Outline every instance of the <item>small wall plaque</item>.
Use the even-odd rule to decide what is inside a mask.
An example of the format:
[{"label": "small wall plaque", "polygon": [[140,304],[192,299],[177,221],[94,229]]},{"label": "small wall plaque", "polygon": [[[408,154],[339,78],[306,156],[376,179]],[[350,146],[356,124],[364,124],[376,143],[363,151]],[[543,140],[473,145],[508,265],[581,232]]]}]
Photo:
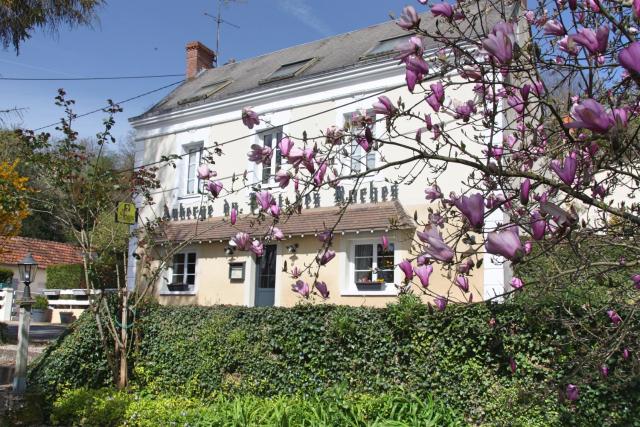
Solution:
[{"label": "small wall plaque", "polygon": [[229,262],[229,277],[230,281],[234,282],[239,281],[244,281],[245,277],[245,262]]}]

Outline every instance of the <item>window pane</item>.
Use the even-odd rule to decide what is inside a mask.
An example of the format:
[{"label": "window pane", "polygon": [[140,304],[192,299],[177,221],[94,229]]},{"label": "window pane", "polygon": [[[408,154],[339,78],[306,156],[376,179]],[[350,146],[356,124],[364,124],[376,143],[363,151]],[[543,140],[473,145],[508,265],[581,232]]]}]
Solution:
[{"label": "window pane", "polygon": [[270,134],[265,134],[263,137],[263,146],[266,147],[272,147],[272,140],[273,136],[270,132]]},{"label": "window pane", "polygon": [[282,157],[278,143],[282,138],[282,134],[283,133],[280,132],[276,133],[276,137],[275,158],[275,171],[273,171],[277,173],[280,170],[282,162]]},{"label": "window pane", "polygon": [[369,244],[367,245],[356,245],[355,248],[355,256],[358,257],[372,257],[373,255],[373,246]]},{"label": "window pane", "polygon": [[196,261],[196,254],[194,253],[189,253],[188,256],[187,261],[188,259],[188,263],[195,263]]},{"label": "window pane", "polygon": [[195,264],[187,264],[187,274],[195,274]]},{"label": "window pane", "polygon": [[186,284],[190,285],[194,285],[195,283],[195,275],[187,275],[186,278]]},{"label": "window pane", "polygon": [[183,254],[175,254],[173,258],[173,262],[174,266],[177,264],[184,263],[185,255]]},{"label": "window pane", "polygon": [[387,270],[383,271],[378,271],[377,278],[380,279],[384,279],[384,283],[393,283],[394,281],[394,274],[393,270]]},{"label": "window pane", "polygon": [[369,170],[375,168],[375,153],[373,152],[368,152],[366,158],[366,169]]},{"label": "window pane", "polygon": [[409,34],[398,37],[390,39],[379,41],[377,45],[369,51],[367,52],[366,56],[371,56],[393,52],[398,45],[402,42],[408,39],[415,34]]},{"label": "window pane", "polygon": [[355,269],[358,270],[364,270],[371,269],[372,267],[372,263],[373,259],[371,258],[356,258],[355,261]]},{"label": "window pane", "polygon": [[363,271],[357,271],[356,270],[354,279],[356,283],[363,282],[371,282],[372,280],[372,272],[370,271],[367,272]]},{"label": "window pane", "polygon": [[266,165],[263,165],[262,170],[262,183],[268,184],[271,173],[271,167]]}]

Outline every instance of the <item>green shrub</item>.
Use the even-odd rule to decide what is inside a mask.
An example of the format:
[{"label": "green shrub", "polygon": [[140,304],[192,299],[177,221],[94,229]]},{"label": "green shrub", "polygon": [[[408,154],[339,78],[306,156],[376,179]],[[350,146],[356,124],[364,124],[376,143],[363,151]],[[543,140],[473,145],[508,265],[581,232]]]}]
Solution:
[{"label": "green shrub", "polygon": [[[408,393],[423,397],[430,395],[464,416],[471,423],[490,426],[547,425],[640,425],[640,366],[638,361],[640,320],[631,307],[615,307],[625,320],[625,335],[621,335],[603,311],[564,301],[461,305],[450,305],[445,312],[433,311],[410,296],[404,296],[386,309],[324,305],[301,305],[291,308],[251,308],[232,306],[199,307],[150,305],[139,313],[137,346],[132,358],[132,385],[145,393],[160,394],[172,393],[187,398],[208,399],[219,395],[260,397],[297,396],[304,400],[342,386],[352,394],[373,395]],[[96,387],[109,383],[109,374],[93,320],[84,315],[74,331],[34,365],[29,379],[52,396],[59,390],[59,384]],[[568,382],[579,385],[581,397],[576,403],[561,399]],[[597,369],[603,361],[592,354],[604,354],[611,373],[608,379],[602,378]],[[625,361],[619,349],[629,347],[634,356]],[[514,374],[510,368],[510,358],[518,365]]]},{"label": "green shrub", "polygon": [[225,397],[218,395],[206,400],[173,395],[129,395],[108,389],[96,390],[81,389],[65,393],[55,401],[51,420],[54,425],[77,426],[112,426],[123,425],[145,427],[173,425],[212,426],[379,426],[463,426],[462,420],[450,410],[430,398],[421,399],[411,395],[388,394],[375,396],[367,395],[347,395],[341,390],[333,390],[329,393],[314,397],[284,396],[265,398],[250,396]]},{"label": "green shrub", "polygon": [[35,301],[33,305],[33,309],[41,310],[45,310],[49,308],[49,303],[47,297],[42,295],[39,295],[35,297]]},{"label": "green shrub", "polygon": [[12,281],[14,273],[12,270],[4,268],[0,268],[0,287],[2,287],[2,285],[10,285]]},{"label": "green shrub", "polygon": [[71,289],[86,288],[83,265],[53,265],[46,268],[47,278],[46,288],[51,289]]},{"label": "green shrub", "polygon": [[53,425],[72,426],[86,426],[103,427],[118,426],[122,424],[125,412],[130,402],[130,396],[125,393],[113,391],[109,389],[88,390],[84,388],[79,389],[64,391],[61,397],[54,402],[50,421]]}]

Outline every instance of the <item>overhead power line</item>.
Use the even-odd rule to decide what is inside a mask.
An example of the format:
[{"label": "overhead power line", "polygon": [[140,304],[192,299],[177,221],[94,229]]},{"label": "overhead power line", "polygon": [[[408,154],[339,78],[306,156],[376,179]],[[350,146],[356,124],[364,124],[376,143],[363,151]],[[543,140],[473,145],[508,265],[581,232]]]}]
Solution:
[{"label": "overhead power line", "polygon": [[[115,104],[120,105],[129,102],[133,100],[138,99],[156,92],[163,90],[181,83],[185,80],[184,79],[161,87],[129,98],[115,103]],[[77,115],[75,118],[76,119],[83,117],[100,112],[109,107],[108,105],[82,114]],[[51,127],[55,126],[61,123],[61,120],[56,122],[34,129],[34,131],[39,131]]]},{"label": "overhead power line", "polygon": [[15,81],[79,81],[102,80],[115,80],[138,79],[166,78],[173,77],[179,77],[184,75],[182,74],[165,74],[161,75],[153,75],[131,76],[116,76],[94,77],[80,77],[58,78],[51,77],[41,78],[8,77],[0,77],[0,80]]}]

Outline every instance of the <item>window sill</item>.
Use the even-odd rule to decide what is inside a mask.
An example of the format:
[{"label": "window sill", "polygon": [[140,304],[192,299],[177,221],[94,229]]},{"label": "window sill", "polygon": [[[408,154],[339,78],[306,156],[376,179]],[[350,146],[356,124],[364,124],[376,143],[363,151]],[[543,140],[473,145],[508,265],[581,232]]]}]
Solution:
[{"label": "window sill", "polygon": [[390,290],[381,290],[377,291],[373,290],[347,290],[341,291],[340,296],[397,296],[398,292],[395,288]]},{"label": "window sill", "polygon": [[166,290],[168,291],[161,291],[159,295],[162,296],[196,296],[198,292],[194,291],[170,291]]}]

